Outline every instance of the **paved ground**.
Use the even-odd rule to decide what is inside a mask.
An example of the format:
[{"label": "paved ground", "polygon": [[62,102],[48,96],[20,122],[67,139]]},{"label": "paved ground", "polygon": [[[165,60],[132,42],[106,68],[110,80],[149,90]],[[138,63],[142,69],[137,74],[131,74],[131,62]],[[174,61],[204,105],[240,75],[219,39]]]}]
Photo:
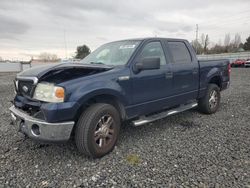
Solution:
[{"label": "paved ground", "polygon": [[203,115],[193,110],[164,119],[151,124],[135,128],[127,126],[123,129],[117,146],[113,152],[100,159],[94,160],[78,154],[74,143],[45,145],[38,144],[29,139],[24,139],[17,134],[14,126],[9,124],[10,120],[8,109],[11,105],[9,101],[13,98],[12,80],[14,76],[9,74],[0,74],[0,187],[85,187],[89,186],[124,187],[143,187],[148,186],[171,187],[250,187],[250,69],[233,69],[231,88],[223,93],[221,107],[215,115]]}]

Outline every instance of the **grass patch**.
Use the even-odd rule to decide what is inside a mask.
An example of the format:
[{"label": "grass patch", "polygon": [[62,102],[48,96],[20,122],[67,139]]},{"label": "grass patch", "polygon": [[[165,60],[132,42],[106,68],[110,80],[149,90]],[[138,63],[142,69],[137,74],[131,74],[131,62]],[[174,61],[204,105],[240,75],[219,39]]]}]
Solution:
[{"label": "grass patch", "polygon": [[141,161],[139,156],[135,154],[129,154],[126,158],[127,162],[131,165],[138,165],[140,162]]}]

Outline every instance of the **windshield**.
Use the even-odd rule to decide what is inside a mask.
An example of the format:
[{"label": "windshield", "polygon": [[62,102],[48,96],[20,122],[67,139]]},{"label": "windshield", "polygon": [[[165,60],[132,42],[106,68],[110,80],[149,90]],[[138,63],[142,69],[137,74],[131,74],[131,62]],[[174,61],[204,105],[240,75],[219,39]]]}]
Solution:
[{"label": "windshield", "polygon": [[119,65],[125,65],[141,41],[137,40],[128,40],[126,41],[121,41],[113,42],[105,44],[98,48],[82,60],[81,59],[80,63],[89,64],[95,64],[114,65],[112,66]]}]

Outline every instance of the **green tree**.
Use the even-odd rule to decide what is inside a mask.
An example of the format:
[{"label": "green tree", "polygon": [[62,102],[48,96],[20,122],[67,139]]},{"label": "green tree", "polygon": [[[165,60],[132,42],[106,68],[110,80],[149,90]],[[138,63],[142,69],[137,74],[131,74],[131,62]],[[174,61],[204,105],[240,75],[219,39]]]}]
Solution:
[{"label": "green tree", "polygon": [[86,45],[81,45],[83,46],[78,46],[77,49],[75,58],[79,59],[83,59],[84,58],[88,55],[89,55],[91,51],[89,47]]},{"label": "green tree", "polygon": [[243,46],[244,50],[250,50],[250,35],[246,40],[245,44],[244,42],[244,48]]},{"label": "green tree", "polygon": [[244,48],[244,44],[242,43],[240,43],[239,46],[239,48]]}]

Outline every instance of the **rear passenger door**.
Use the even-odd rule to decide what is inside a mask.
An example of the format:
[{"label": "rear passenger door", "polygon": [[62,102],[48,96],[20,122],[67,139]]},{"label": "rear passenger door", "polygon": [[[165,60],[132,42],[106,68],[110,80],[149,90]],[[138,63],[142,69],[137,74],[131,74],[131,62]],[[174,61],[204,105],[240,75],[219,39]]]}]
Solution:
[{"label": "rear passenger door", "polygon": [[173,75],[173,80],[172,78],[173,86],[173,97],[177,104],[181,104],[187,102],[188,100],[195,99],[197,98],[199,85],[199,66],[197,61],[196,58],[192,57],[192,55],[189,48],[188,49],[189,44],[186,43],[188,42],[182,41],[178,41],[172,40],[167,42],[167,49],[171,60],[170,64]]}]

